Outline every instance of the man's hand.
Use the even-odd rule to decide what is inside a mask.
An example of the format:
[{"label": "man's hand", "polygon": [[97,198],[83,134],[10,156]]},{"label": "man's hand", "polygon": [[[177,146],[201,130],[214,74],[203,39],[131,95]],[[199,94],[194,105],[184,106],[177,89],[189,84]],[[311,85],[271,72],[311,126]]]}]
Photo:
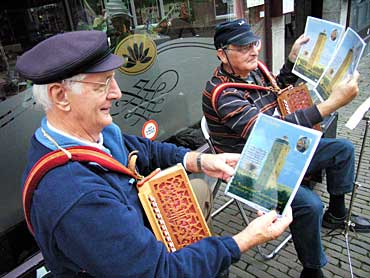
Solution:
[{"label": "man's hand", "polygon": [[288,56],[289,61],[290,61],[293,63],[295,63],[296,60],[300,49],[302,45],[308,42],[310,38],[303,35],[301,35],[294,43],[292,47],[289,55]]},{"label": "man's hand", "polygon": [[[207,175],[216,178],[220,178],[227,181],[235,174],[234,166],[235,167],[240,157],[240,154],[233,153],[213,154],[202,154],[194,152],[191,152],[187,154],[186,169],[192,172],[198,172],[202,171]],[[200,161],[197,163],[197,159]]]},{"label": "man's hand", "polygon": [[279,219],[275,210],[263,215],[261,212],[258,214],[263,216],[261,216],[255,219],[241,232],[233,237],[239,247],[241,252],[245,252],[250,249],[258,245],[277,238],[282,234],[293,220],[291,207],[288,207],[285,215],[280,218]]},{"label": "man's hand", "polygon": [[317,105],[317,107],[323,117],[330,115],[331,113],[344,106],[354,99],[358,94],[359,90],[358,85],[359,74],[356,70],[353,75],[354,76],[349,76],[333,86],[332,91],[327,100]]}]

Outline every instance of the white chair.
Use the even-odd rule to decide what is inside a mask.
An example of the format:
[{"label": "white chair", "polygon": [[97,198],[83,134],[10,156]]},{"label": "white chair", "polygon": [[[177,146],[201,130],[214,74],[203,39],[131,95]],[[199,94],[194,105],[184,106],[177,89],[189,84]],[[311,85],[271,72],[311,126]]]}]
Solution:
[{"label": "white chair", "polygon": [[[218,209],[211,213],[212,218],[216,216],[233,203],[235,202],[239,210],[243,220],[246,225],[249,225],[249,220],[243,208],[243,204],[239,201],[233,198],[232,198],[224,204]],[[258,251],[261,256],[265,259],[272,259],[281,249],[292,237],[290,233],[271,253],[267,253],[259,246],[257,246]],[[217,153],[213,145],[212,140],[210,136],[210,132],[204,115],[201,120],[201,129],[210,151],[215,154]],[[213,198],[215,198],[219,190],[222,183],[222,179],[218,179],[216,183],[212,192]]]}]

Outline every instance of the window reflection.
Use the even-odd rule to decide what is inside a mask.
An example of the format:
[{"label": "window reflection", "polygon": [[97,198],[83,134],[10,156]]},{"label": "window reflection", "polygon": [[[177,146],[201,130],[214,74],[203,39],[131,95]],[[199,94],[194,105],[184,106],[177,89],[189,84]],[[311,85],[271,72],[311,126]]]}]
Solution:
[{"label": "window reflection", "polygon": [[[17,57],[42,40],[58,33],[76,30],[100,30],[107,33],[112,48],[116,47],[119,43],[131,34],[147,34],[157,45],[169,40],[187,38],[205,37],[212,38],[215,25],[223,21],[235,18],[235,1],[242,3],[242,0],[184,0],[39,0],[26,1],[18,0],[2,0],[0,6],[0,97],[4,98],[21,92],[32,85],[32,84],[21,78],[14,69]],[[263,27],[262,20],[259,16],[259,12],[263,9],[263,5],[255,8],[245,9],[244,13],[258,34],[263,33]]]},{"label": "window reflection", "polygon": [[214,4],[215,16],[218,18],[225,18],[230,17],[234,15],[234,10],[233,12],[234,6],[234,4],[232,0],[214,0]]}]

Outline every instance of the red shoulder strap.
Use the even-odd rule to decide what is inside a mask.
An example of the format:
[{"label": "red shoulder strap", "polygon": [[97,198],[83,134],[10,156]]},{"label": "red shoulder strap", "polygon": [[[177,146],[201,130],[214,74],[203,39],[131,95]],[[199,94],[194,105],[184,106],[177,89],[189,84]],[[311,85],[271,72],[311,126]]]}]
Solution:
[{"label": "red shoulder strap", "polygon": [[217,108],[218,100],[221,94],[224,90],[228,88],[245,89],[264,90],[268,90],[279,91],[280,89],[277,84],[276,80],[272,74],[270,72],[265,64],[264,64],[260,61],[258,61],[258,67],[262,72],[269,80],[272,85],[272,87],[266,87],[253,84],[243,83],[236,83],[230,82],[222,83],[214,87],[211,93],[212,97],[211,101],[213,109],[217,114]]},{"label": "red shoulder strap", "polygon": [[275,91],[277,91],[281,90],[277,83],[276,79],[271,73],[267,67],[262,61],[258,61],[258,67],[262,72],[269,80],[271,84]]},{"label": "red shoulder strap", "polygon": [[119,172],[134,178],[138,178],[137,174],[132,171],[103,151],[94,147],[84,146],[65,148],[71,155],[70,159],[63,150],[57,150],[49,153],[40,158],[36,164],[32,168],[28,175],[23,188],[22,198],[24,214],[27,225],[32,234],[34,234],[33,228],[30,221],[30,211],[33,194],[43,176],[49,171],[70,161],[89,162],[95,162],[104,167],[112,171]]}]

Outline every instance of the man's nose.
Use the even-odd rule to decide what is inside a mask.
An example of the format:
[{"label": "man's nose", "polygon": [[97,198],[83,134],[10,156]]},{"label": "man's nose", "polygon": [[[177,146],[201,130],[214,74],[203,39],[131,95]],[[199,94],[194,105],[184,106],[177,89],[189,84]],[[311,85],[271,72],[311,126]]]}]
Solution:
[{"label": "man's nose", "polygon": [[109,85],[107,97],[115,99],[120,99],[122,95],[121,91],[117,82],[115,78],[113,78]]},{"label": "man's nose", "polygon": [[251,49],[251,52],[249,52],[253,55],[258,55],[259,53],[259,48],[257,46],[253,46]]}]

